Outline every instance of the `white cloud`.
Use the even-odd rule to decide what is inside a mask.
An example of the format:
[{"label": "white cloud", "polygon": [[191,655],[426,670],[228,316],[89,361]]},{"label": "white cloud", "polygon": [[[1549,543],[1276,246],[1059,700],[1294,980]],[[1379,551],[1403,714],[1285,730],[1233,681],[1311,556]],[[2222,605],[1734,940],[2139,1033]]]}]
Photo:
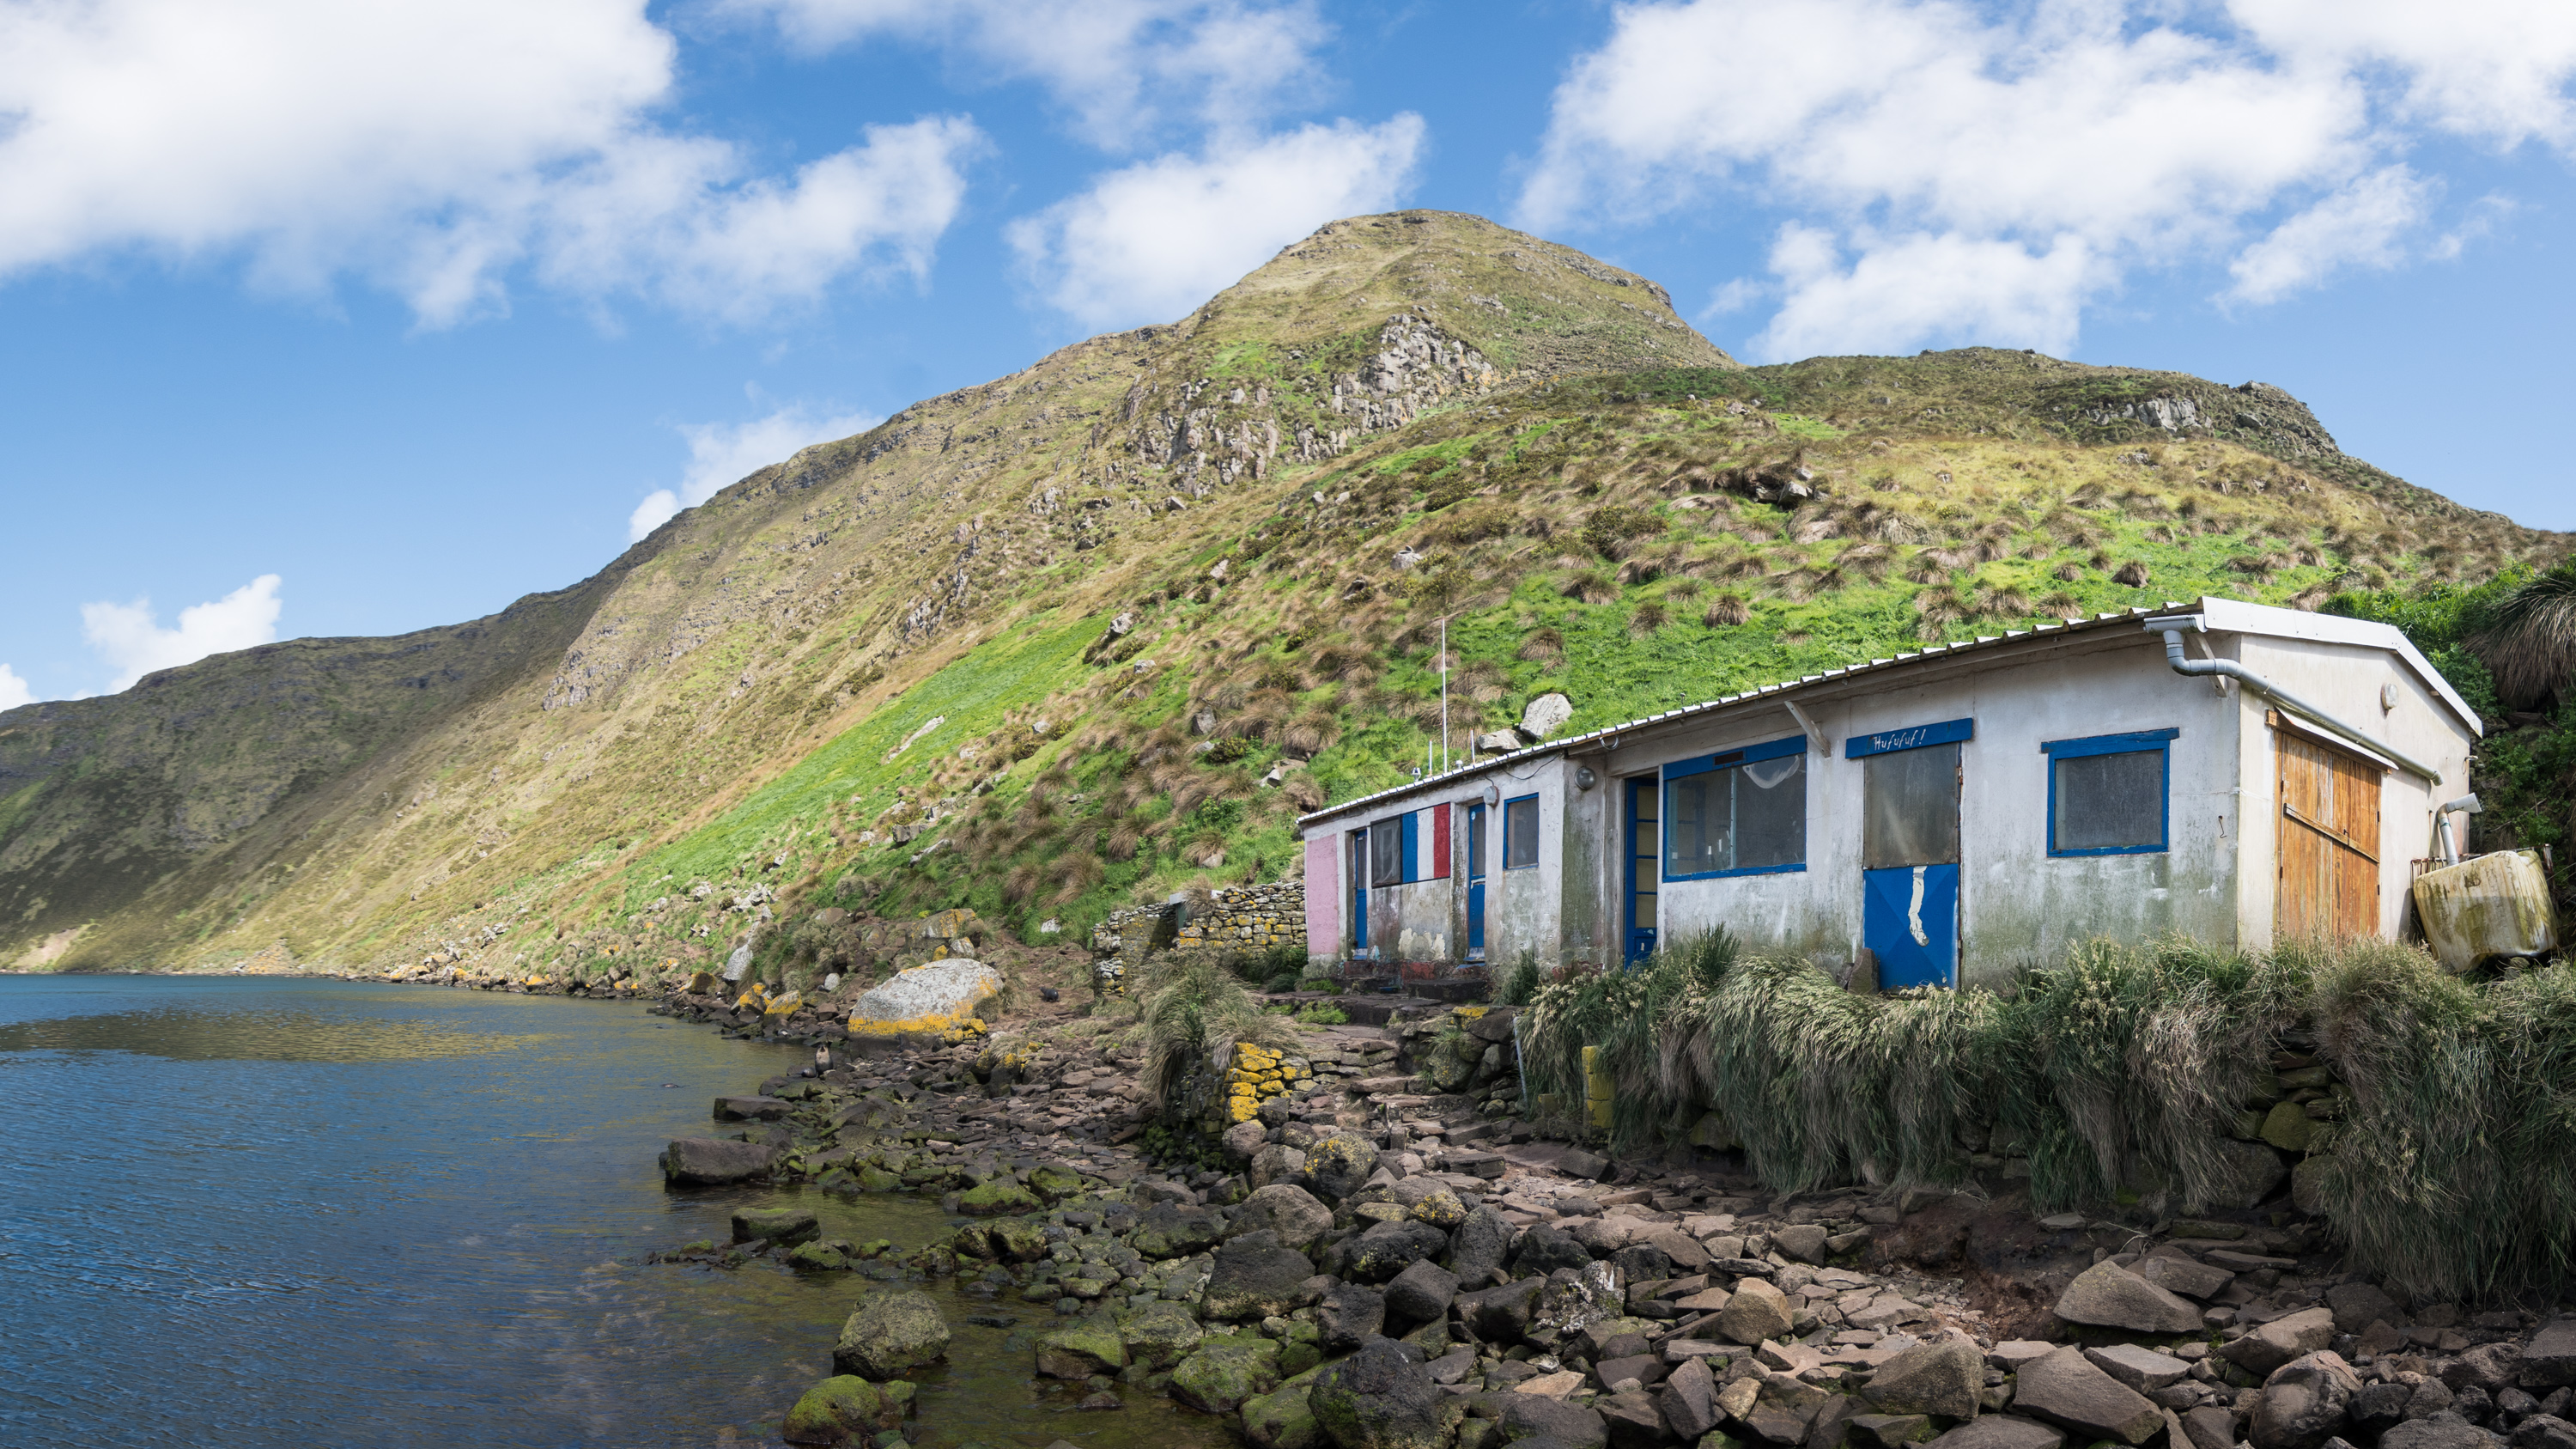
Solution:
[{"label": "white cloud", "polygon": [[2560,0],[2456,0],[2433,7],[2410,0],[2228,0],[2229,13],[2263,45],[2302,67],[2356,70],[2372,66],[2389,67],[2403,84],[2396,103],[2409,120],[2503,148],[2538,140],[2562,150],[2576,150],[2576,98],[2569,95],[2570,78],[2576,78],[2576,9]]},{"label": "white cloud", "polygon": [[800,408],[786,408],[747,423],[683,425],[679,430],[689,445],[690,457],[677,488],[656,489],[640,503],[629,518],[630,541],[642,539],[684,508],[702,504],[720,490],[815,443],[840,439],[867,431],[883,421],[881,416],[859,413],[817,417]]},{"label": "white cloud", "polygon": [[2082,239],[2063,236],[2042,252],[2013,241],[1969,238],[1954,233],[1895,236],[1863,235],[1858,258],[1846,266],[1830,232],[1791,225],[1775,243],[1770,262],[1787,289],[1787,299],[1753,348],[1762,355],[1788,358],[1873,351],[1885,337],[1961,336],[2000,346],[2067,352],[2075,341],[2082,302],[2106,280]]},{"label": "white cloud", "polygon": [[1189,120],[1230,132],[1311,94],[1320,81],[1313,53],[1331,33],[1309,0],[884,0],[716,0],[718,13],[769,18],[798,46],[814,53],[880,37],[934,45],[951,52],[961,77],[1036,80],[1071,113],[1076,131],[1095,144],[1124,148],[1174,121]]},{"label": "white cloud", "polygon": [[139,598],[129,604],[101,602],[82,605],[84,636],[93,649],[118,672],[109,690],[120,692],[148,673],[190,663],[212,654],[235,651],[274,641],[280,609],[280,576],[267,573],[218,600],[193,605],[180,611],[177,628],[162,627],[148,598]]},{"label": "white cloud", "polygon": [[1536,227],[1641,221],[1684,208],[1733,203],[1786,213],[1825,236],[1774,248],[1782,307],[1754,347],[1776,357],[1807,346],[1901,350],[1934,338],[2064,348],[2074,341],[2084,308],[2135,271],[2235,257],[2230,301],[2270,301],[2350,267],[2390,265],[2418,249],[2410,238],[2429,220],[2430,183],[2388,162],[2409,140],[2394,114],[2501,145],[2571,139],[2568,79],[2576,74],[2576,10],[2556,0],[2483,0],[2466,14],[2381,0],[2235,0],[2231,12],[2137,0],[2062,0],[1998,12],[1948,0],[1661,0],[1618,6],[1607,42],[1576,61],[1554,97],[1549,128],[1518,202],[1522,223]]},{"label": "white cloud", "polygon": [[845,271],[916,268],[956,211],[959,166],[978,141],[971,123],[937,118],[884,129],[787,177],[765,176],[730,142],[666,130],[653,115],[672,95],[676,45],[635,0],[381,0],[359,7],[326,0],[0,0],[0,195],[0,276],[130,254],[179,261],[243,259],[263,287],[310,294],[348,275],[399,293],[426,325],[447,325],[503,307],[512,270],[526,264],[551,285],[591,299],[630,294],[733,318],[811,296]]},{"label": "white cloud", "polygon": [[2262,305],[2311,287],[2345,268],[2388,269],[2404,259],[2403,238],[2427,216],[2430,188],[2404,166],[2377,171],[2281,223],[2266,237],[2243,250],[2229,266],[2235,281],[2227,295],[2233,300]]},{"label": "white cloud", "polygon": [[29,684],[21,678],[5,663],[0,663],[0,712],[17,708],[33,702],[35,697]]},{"label": "white cloud", "polygon": [[1348,120],[1307,126],[1251,143],[1212,145],[1204,155],[1169,154],[1102,175],[1088,190],[1011,225],[1007,234],[1027,273],[1050,304],[1091,325],[1108,327],[1166,320],[1187,312],[1326,220],[1393,207],[1412,187],[1426,136],[1422,118],[1407,112],[1371,128]]}]

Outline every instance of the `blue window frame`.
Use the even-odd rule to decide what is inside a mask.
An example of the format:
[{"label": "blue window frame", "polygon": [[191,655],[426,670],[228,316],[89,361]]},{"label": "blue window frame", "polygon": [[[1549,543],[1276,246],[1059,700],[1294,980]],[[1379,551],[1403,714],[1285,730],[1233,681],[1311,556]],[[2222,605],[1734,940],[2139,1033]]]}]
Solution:
[{"label": "blue window frame", "polygon": [[1803,734],[1665,765],[1664,785],[1662,877],[1668,881],[1804,871],[1808,739]]},{"label": "blue window frame", "polygon": [[1844,752],[1846,758],[1854,759],[1945,744],[1966,742],[1973,738],[1973,718],[1963,718],[1871,734],[1853,736],[1845,741]]},{"label": "blue window frame", "polygon": [[1539,796],[1533,794],[1504,800],[1503,868],[1507,870],[1536,868],[1539,862]]},{"label": "blue window frame", "polygon": [[2170,799],[2170,743],[2180,732],[2170,728],[2047,742],[2041,747],[2049,758],[2048,851],[2053,858],[2165,852],[2169,847]]}]

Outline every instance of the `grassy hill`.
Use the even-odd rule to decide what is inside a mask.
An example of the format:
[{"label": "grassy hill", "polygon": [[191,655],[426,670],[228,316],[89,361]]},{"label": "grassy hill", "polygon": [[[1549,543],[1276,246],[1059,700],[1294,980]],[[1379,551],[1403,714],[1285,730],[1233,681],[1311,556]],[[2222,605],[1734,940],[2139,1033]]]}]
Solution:
[{"label": "grassy hill", "polygon": [[1075,344],[1014,375],[913,405],[868,434],[810,448],[677,517],[592,579],[466,626],[385,641],[297,641],[162,672],[121,695],[0,713],[0,962],[67,968],[230,962],[262,951],[352,967],[444,956],[533,972],[621,958],[694,963],[741,938],[771,888],[764,952],[813,954],[804,906],[829,901],[897,916],[962,904],[1030,941],[1075,935],[1110,908],[1197,881],[1273,878],[1292,868],[1297,811],[1398,781],[1439,747],[1437,621],[1450,619],[1452,756],[1545,690],[1567,691],[1585,728],[1786,676],[2041,618],[2213,592],[2314,607],[2336,594],[2479,581],[2564,559],[2572,540],[2462,507],[2344,455],[2310,411],[2281,390],[1985,349],[1744,369],[1686,325],[1654,283],[1473,217],[1416,211],[1328,225],[1182,321]]}]

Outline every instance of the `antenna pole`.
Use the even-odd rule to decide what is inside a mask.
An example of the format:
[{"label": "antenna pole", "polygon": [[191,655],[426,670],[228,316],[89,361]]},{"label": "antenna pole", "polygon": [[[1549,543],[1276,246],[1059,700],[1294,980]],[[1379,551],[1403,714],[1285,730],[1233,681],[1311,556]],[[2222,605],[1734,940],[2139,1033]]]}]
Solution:
[{"label": "antenna pole", "polygon": [[1442,720],[1441,759],[1442,773],[1446,773],[1450,769],[1449,728],[1449,664],[1446,645],[1446,629],[1447,621],[1444,615],[1440,622],[1441,680],[1441,716]]}]

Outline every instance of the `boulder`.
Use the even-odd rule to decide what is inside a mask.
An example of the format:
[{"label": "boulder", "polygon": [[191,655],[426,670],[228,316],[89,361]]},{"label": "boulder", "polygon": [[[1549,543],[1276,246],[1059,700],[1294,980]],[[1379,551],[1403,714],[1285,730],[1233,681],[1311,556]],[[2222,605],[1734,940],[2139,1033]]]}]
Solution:
[{"label": "boulder", "polygon": [[1592,1261],[1592,1255],[1568,1234],[1550,1225],[1538,1223],[1524,1232],[1510,1266],[1513,1277],[1544,1276],[1560,1268],[1582,1269]]},{"label": "boulder", "polygon": [[1317,1142],[1306,1153],[1305,1174],[1315,1193],[1326,1201],[1338,1203],[1364,1186],[1378,1164],[1379,1152],[1374,1143],[1354,1133],[1337,1132]]},{"label": "boulder", "polygon": [[1847,1440],[1857,1449],[1901,1449],[1931,1437],[1929,1418],[1921,1415],[1858,1414],[1847,1420]]},{"label": "boulder", "polygon": [[1548,692],[1533,698],[1528,704],[1517,728],[1520,735],[1533,744],[1546,739],[1566,726],[1573,719],[1574,709],[1568,697],[1562,693]]},{"label": "boulder", "polygon": [[766,1144],[702,1138],[672,1140],[660,1158],[668,1187],[686,1187],[727,1185],[769,1177],[783,1154],[781,1149]]},{"label": "boulder", "polygon": [[1365,1342],[1380,1335],[1386,1323],[1386,1296],[1375,1288],[1344,1282],[1332,1287],[1318,1304],[1316,1320],[1322,1348],[1328,1354],[1347,1354]]},{"label": "boulder", "polygon": [[2172,1293],[2194,1299],[2206,1300],[2223,1290],[2235,1278],[2233,1273],[2181,1256],[2153,1255],[2138,1261],[2133,1270],[2143,1281]]},{"label": "boulder", "polygon": [[1794,1328],[1792,1311],[1784,1294],[1770,1282],[1757,1278],[1745,1278],[1739,1284],[1714,1325],[1719,1336],[1741,1345],[1756,1346],[1769,1339],[1788,1334]]},{"label": "boulder", "polygon": [[1161,1260],[1191,1256],[1217,1246],[1225,1237],[1227,1224],[1220,1223],[1209,1209],[1194,1205],[1181,1205],[1166,1201],[1147,1207],[1128,1236],[1129,1245],[1146,1258]]},{"label": "boulder", "polygon": [[1686,1359],[1668,1374],[1663,1405],[1667,1421],[1674,1433],[1686,1442],[1695,1444],[1718,1427],[1719,1418],[1716,1406],[1716,1382],[1705,1358],[1695,1356]]},{"label": "boulder", "polygon": [[902,1376],[907,1370],[937,1362],[945,1356],[951,1333],[934,1301],[918,1290],[870,1294],[847,1319],[833,1353],[836,1371],[881,1381]]},{"label": "boulder", "polygon": [[2545,1324],[2524,1349],[2520,1382],[2526,1388],[2540,1390],[2576,1383],[2576,1318],[2560,1318]]},{"label": "boulder", "polygon": [[1543,1284],[1542,1280],[1531,1277],[1475,1292],[1459,1294],[1453,1301],[1453,1309],[1460,1322],[1481,1341],[1507,1345],[1519,1340],[1529,1327]]},{"label": "boulder", "polygon": [[2392,1427],[2381,1438],[2379,1449],[2495,1449],[2497,1437],[2448,1413],[2421,1419],[2412,1419]]},{"label": "boulder", "polygon": [[2061,1295],[2053,1311],[2063,1321],[2149,1333],[2190,1333],[2202,1329],[2201,1310],[2173,1293],[2159,1288],[2106,1258],[2078,1275]]},{"label": "boulder", "polygon": [[2182,1415],[2180,1420],[2188,1443],[2169,1445],[2169,1449],[2233,1449],[2237,1442],[2236,1419],[2225,1408],[2205,1406],[2193,1409]]},{"label": "boulder", "polygon": [[2277,1152],[2264,1143],[2222,1138],[2211,1143],[2220,1160],[2218,1173],[2210,1188],[2210,1206],[2229,1209],[2252,1209],[2270,1198],[2288,1175],[2290,1169]]},{"label": "boulder", "polygon": [[2086,1360],[2077,1348],[2061,1348],[2022,1368],[2017,1378],[2013,1404],[2017,1409],[2098,1439],[2109,1438],[2133,1445],[2141,1444],[2165,1427],[2160,1408]]},{"label": "boulder", "polygon": [[1411,1264],[1386,1285],[1384,1296],[1388,1316],[1402,1323],[1417,1324],[1445,1319],[1457,1293],[1458,1279],[1435,1262],[1425,1259]]},{"label": "boulder", "polygon": [[1256,1155],[1267,1140],[1267,1128],[1257,1120],[1246,1120],[1227,1128],[1220,1140],[1224,1149],[1235,1162],[1247,1163]]},{"label": "boulder", "polygon": [[2439,1377],[2457,1393],[2474,1386],[2493,1396],[2516,1382],[2521,1370],[2522,1350],[2508,1341],[2471,1347],[2441,1368]]},{"label": "boulder", "polygon": [[1437,1257],[1448,1245],[1448,1235],[1429,1225],[1411,1221],[1376,1222],[1347,1244],[1346,1277],[1365,1283],[1381,1283],[1391,1280],[1415,1262]]},{"label": "boulder", "polygon": [[1282,1143],[1267,1143],[1253,1155],[1246,1171],[1246,1179],[1256,1189],[1289,1182],[1303,1177],[1307,1166],[1307,1153]]},{"label": "boulder", "polygon": [[1821,1264],[1824,1258],[1827,1232],[1821,1225],[1788,1225],[1770,1233],[1772,1247],[1785,1256],[1797,1261],[1812,1264]]},{"label": "boulder", "polygon": [[1599,1415],[1589,1408],[1540,1395],[1514,1392],[1487,1395],[1483,1402],[1501,1424],[1504,1440],[1515,1441],[1540,1438],[1581,1449],[1605,1449],[1607,1429]]},{"label": "boulder", "polygon": [[2021,1417],[2006,1415],[1986,1415],[1955,1428],[1931,1441],[1933,1449],[2060,1449],[2065,1441],[2064,1433],[2052,1426]]},{"label": "boulder", "polygon": [[1188,1406],[1213,1415],[1232,1412],[1246,1402],[1274,1391],[1281,1381],[1276,1365],[1282,1348],[1280,1341],[1243,1335],[1227,1335],[1207,1339],[1172,1371],[1171,1394]]},{"label": "boulder", "polygon": [[1309,1392],[1309,1404],[1320,1427],[1339,1449],[1444,1449],[1453,1415],[1445,1410],[1444,1396],[1423,1364],[1411,1360],[1400,1346],[1384,1338],[1373,1338],[1346,1359],[1323,1370]]},{"label": "boulder", "polygon": [[2576,1449],[2576,1425],[2551,1414],[2532,1414],[2515,1425],[2510,1436],[2513,1449]]},{"label": "boulder", "polygon": [[1273,1234],[1257,1231],[1228,1241],[1218,1251],[1203,1295],[1204,1314],[1213,1320],[1232,1321],[1287,1315],[1306,1301],[1306,1281],[1314,1275],[1314,1264],[1301,1252],[1283,1247]]},{"label": "boulder", "polygon": [[1001,1259],[1013,1263],[1031,1263],[1048,1256],[1053,1246],[1044,1235],[1044,1225],[1036,1220],[1024,1219],[1002,1219],[986,1226],[987,1239]]},{"label": "boulder", "polygon": [[1038,1211],[1042,1205],[1039,1197],[1028,1188],[1008,1177],[996,1177],[959,1195],[957,1211],[967,1216],[992,1216],[1019,1215]]},{"label": "boulder", "polygon": [[1656,1398],[1642,1388],[1608,1393],[1596,1399],[1592,1408],[1603,1420],[1610,1449],[1652,1449],[1673,1437],[1671,1429],[1664,1419]]},{"label": "boulder", "polygon": [[968,958],[952,957],[902,971],[860,996],[852,1006],[846,1029],[855,1041],[929,1045],[979,1017],[1003,990],[1003,978],[994,968]]},{"label": "boulder", "polygon": [[2332,1311],[2337,1332],[2360,1334],[2375,1320],[2397,1325],[2406,1321],[2406,1316],[2390,1296],[2376,1286],[2363,1282],[2348,1282],[2329,1288],[2324,1295],[2325,1305]]},{"label": "boulder", "polygon": [[1028,1172],[1026,1185],[1046,1206],[1052,1206],[1083,1194],[1089,1186],[1079,1174],[1055,1167],[1042,1165]]},{"label": "boulder", "polygon": [[2335,1161],[2331,1154],[2312,1154],[2302,1158],[2293,1165],[2291,1173],[2291,1202],[2296,1211],[2313,1216],[2324,1215],[2328,1210],[2327,1175]]},{"label": "boulder", "polygon": [[1097,1374],[1115,1374],[1129,1362],[1119,1325],[1107,1314],[1095,1314],[1052,1330],[1040,1338],[1036,1351],[1036,1370],[1043,1377],[1081,1381]]},{"label": "boulder", "polygon": [[2251,1374],[2265,1378],[2295,1358],[2326,1347],[2335,1335],[2333,1310],[2321,1307],[2292,1314],[2257,1327],[2242,1337],[2219,1348],[2219,1353]]},{"label": "boulder", "polygon": [[1316,1449],[1328,1441],[1310,1406],[1310,1384],[1294,1383],[1247,1401],[1240,1407],[1244,1437],[1257,1449]]},{"label": "boulder", "polygon": [[1230,1238],[1256,1231],[1274,1232],[1281,1244],[1304,1252],[1332,1228],[1333,1212],[1303,1188],[1283,1181],[1259,1188],[1233,1210],[1223,1235]]},{"label": "boulder", "polygon": [[1907,1348],[1880,1366],[1869,1382],[1867,1393],[1881,1413],[1934,1415],[1956,1420],[1976,1417],[1986,1367],[1983,1353],[1972,1343],[1960,1340],[1946,1340]]},{"label": "boulder", "polygon": [[713,1100],[712,1117],[718,1121],[775,1121],[783,1119],[793,1104],[781,1098],[755,1095],[718,1097]]},{"label": "boulder", "polygon": [[2188,1376],[2189,1364],[2184,1360],[2134,1345],[2121,1344],[2084,1350],[2088,1361],[2139,1393],[2151,1394]]},{"label": "boulder", "polygon": [[889,1395],[863,1377],[837,1374],[816,1384],[798,1399],[787,1415],[780,1434],[788,1443],[800,1445],[837,1446],[854,1442],[864,1444],[880,1433],[899,1430],[910,1395]]},{"label": "boulder", "polygon": [[2343,1428],[2351,1400],[2361,1387],[2359,1377],[2339,1355],[2323,1351],[2306,1354],[2280,1367],[2267,1378],[2248,1424],[2248,1435],[2257,1449],[2319,1449]]},{"label": "boulder", "polygon": [[739,1243],[765,1241],[788,1244],[809,1242],[820,1237],[819,1221],[814,1210],[801,1208],[741,1209],[731,1215],[732,1242]]},{"label": "boulder", "polygon": [[1171,1302],[1157,1302],[1127,1313],[1117,1332],[1128,1363],[1150,1372],[1168,1370],[1192,1353],[1204,1338],[1204,1330],[1185,1306]]}]

